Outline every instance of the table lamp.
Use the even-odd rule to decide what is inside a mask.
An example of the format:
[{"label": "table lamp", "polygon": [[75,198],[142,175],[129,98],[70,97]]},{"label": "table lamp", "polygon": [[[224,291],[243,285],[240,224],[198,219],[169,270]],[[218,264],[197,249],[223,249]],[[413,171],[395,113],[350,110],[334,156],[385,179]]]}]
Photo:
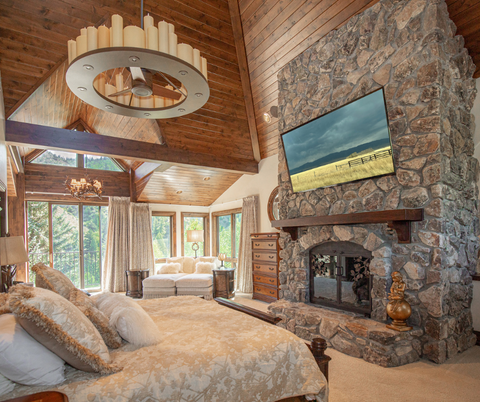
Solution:
[{"label": "table lamp", "polygon": [[220,268],[224,269],[224,262],[226,259],[226,254],[224,253],[219,253],[218,258],[221,262],[221,266]]},{"label": "table lamp", "polygon": [[9,287],[13,286],[13,280],[16,273],[16,264],[23,263],[28,261],[28,255],[25,246],[23,236],[9,236],[5,237],[0,237],[0,263],[1,269],[0,292],[7,292]]},{"label": "table lamp", "polygon": [[192,242],[192,250],[194,250],[195,254],[195,258],[197,258],[197,252],[199,248],[198,242],[203,242],[204,240],[204,231],[202,230],[187,230],[187,242]]}]

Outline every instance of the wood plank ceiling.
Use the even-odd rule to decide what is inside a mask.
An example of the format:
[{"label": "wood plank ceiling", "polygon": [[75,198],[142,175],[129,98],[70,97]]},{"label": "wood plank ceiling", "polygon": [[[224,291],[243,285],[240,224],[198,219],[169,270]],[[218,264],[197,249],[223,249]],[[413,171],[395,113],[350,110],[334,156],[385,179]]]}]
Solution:
[{"label": "wood plank ceiling", "polygon": [[[164,20],[175,24],[179,39],[200,49],[208,58],[211,93],[210,101],[201,109],[185,117],[153,122],[146,120],[137,121],[103,112],[82,104],[69,91],[64,82],[65,65],[61,63],[67,52],[66,42],[77,35],[80,28],[98,23],[107,16],[116,13],[123,15],[126,24],[139,24],[140,1],[104,0],[1,0],[0,5],[0,62],[7,113],[54,67],[58,67],[52,75],[11,118],[21,121],[64,127],[80,117],[98,133],[165,144],[169,147],[253,159],[252,147],[228,0],[145,0],[145,12],[149,12],[157,21]],[[261,154],[262,158],[276,154],[278,143],[277,119],[268,124],[263,121],[262,114],[277,104],[278,90],[277,73],[290,61],[330,31],[342,25],[354,15],[375,4],[378,0],[238,0],[246,52]],[[458,27],[457,34],[465,35],[466,45],[475,61],[480,61],[480,0],[447,0],[451,17]],[[155,173],[142,196],[149,197],[148,193],[162,173]],[[178,169],[180,184],[183,171]],[[159,202],[162,196],[157,192],[156,196]],[[480,76],[478,68],[475,76]]]}]

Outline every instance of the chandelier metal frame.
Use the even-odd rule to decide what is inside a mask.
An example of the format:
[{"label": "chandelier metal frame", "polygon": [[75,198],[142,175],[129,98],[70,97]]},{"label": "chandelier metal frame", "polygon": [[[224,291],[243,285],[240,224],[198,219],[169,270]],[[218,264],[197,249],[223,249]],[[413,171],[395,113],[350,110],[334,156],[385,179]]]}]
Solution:
[{"label": "chandelier metal frame", "polygon": [[[186,115],[199,109],[208,101],[210,94],[208,82],[200,71],[192,65],[179,58],[163,52],[147,49],[132,47],[110,47],[93,50],[82,54],[72,61],[66,73],[66,82],[73,93],[85,102],[99,109],[126,116],[141,118],[158,119],[172,118]],[[186,96],[184,100],[174,105],[161,108],[147,108],[130,106],[120,103],[99,93],[94,86],[94,79],[101,73],[113,69],[123,67],[138,67],[147,69],[153,72],[159,71],[168,75],[181,82],[186,91]]]}]

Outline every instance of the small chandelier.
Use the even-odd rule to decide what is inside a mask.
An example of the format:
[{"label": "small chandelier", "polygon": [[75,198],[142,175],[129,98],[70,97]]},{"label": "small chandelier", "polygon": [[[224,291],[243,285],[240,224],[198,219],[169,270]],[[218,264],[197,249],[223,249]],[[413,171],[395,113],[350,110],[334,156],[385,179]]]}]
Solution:
[{"label": "small chandelier", "polygon": [[[208,100],[210,93],[208,82],[207,60],[201,56],[200,51],[188,44],[178,43],[173,24],[162,21],[156,26],[150,14],[144,17],[141,26],[123,26],[123,18],[119,15],[112,15],[111,28],[104,26],[83,28],[76,40],[68,40],[68,69],[66,73],[66,82],[72,92],[83,101],[99,109],[126,116],[141,118],[159,119],[183,116],[201,108]],[[164,86],[153,83],[154,75],[166,85]]]},{"label": "small chandelier", "polygon": [[76,179],[71,179],[67,178],[65,182],[66,189],[70,192],[73,197],[79,200],[86,200],[93,197],[97,197],[102,199],[101,195],[103,191],[103,183],[96,179],[90,179],[87,175],[85,178],[81,178],[78,182]]}]

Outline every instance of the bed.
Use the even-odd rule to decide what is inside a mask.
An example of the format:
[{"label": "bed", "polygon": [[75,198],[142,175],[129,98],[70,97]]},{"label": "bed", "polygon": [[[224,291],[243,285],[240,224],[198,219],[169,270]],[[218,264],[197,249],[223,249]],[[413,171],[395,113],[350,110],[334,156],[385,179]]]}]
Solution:
[{"label": "bed", "polygon": [[[152,318],[161,330],[164,340],[158,345],[140,348],[126,343],[121,348],[110,351],[113,361],[123,367],[123,371],[106,376],[80,371],[67,365],[65,382],[55,387],[34,387],[17,385],[12,392],[0,397],[0,401],[44,391],[58,391],[66,394],[70,402],[177,401],[235,401],[248,402],[252,401],[272,402],[307,394],[309,400],[325,402],[329,399],[327,382],[311,352],[302,340],[285,330],[238,311],[233,311],[217,303],[192,296],[162,298],[137,301]],[[224,302],[230,307],[236,308],[232,302]]]}]

